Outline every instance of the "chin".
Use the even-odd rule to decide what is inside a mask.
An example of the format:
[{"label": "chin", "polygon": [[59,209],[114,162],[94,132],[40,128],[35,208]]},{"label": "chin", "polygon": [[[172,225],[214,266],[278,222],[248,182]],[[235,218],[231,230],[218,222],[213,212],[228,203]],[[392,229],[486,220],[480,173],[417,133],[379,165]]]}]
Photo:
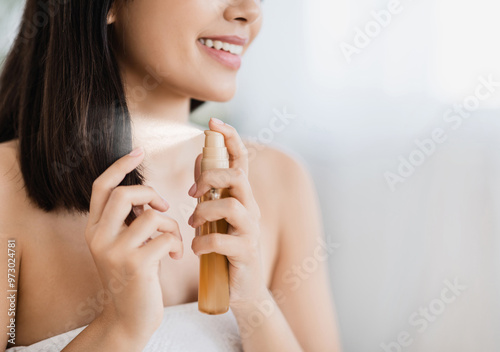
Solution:
[{"label": "chin", "polygon": [[215,96],[211,101],[220,102],[226,102],[232,99],[234,96],[236,92],[236,90],[233,90],[222,93],[221,93]]},{"label": "chin", "polygon": [[236,82],[232,81],[224,85],[219,82],[217,86],[210,87],[203,92],[205,93],[199,94],[195,94],[191,95],[192,98],[203,101],[226,102],[232,99],[236,92]]}]

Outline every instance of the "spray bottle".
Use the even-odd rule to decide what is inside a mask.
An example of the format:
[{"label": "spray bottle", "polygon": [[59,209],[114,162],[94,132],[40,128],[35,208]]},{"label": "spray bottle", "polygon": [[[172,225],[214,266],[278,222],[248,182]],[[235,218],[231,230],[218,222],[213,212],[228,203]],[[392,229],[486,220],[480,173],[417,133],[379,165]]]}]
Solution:
[{"label": "spray bottle", "polygon": [[[198,307],[199,311],[207,314],[221,314],[227,312],[229,308],[229,280],[228,261],[226,256],[216,253],[200,254],[200,271],[198,295]],[[201,162],[201,172],[209,169],[220,168],[229,168],[229,156],[225,144],[224,137],[221,133],[210,130],[205,130],[205,145]],[[228,228],[228,224],[224,218],[216,221],[207,222],[200,226],[198,235],[202,236],[211,233],[216,233],[227,234]],[[221,199],[229,196],[229,190],[226,188],[212,188],[198,199],[198,203],[209,200]]]}]

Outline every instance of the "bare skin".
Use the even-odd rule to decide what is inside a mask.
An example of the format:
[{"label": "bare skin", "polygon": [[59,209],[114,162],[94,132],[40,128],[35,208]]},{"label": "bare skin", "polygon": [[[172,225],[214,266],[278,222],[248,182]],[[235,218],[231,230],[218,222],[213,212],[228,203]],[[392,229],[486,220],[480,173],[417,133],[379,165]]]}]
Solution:
[{"label": "bare skin", "polygon": [[[21,292],[17,310],[16,335],[17,345],[28,345],[51,336],[88,324],[94,319],[93,312],[98,316],[101,308],[97,295],[102,289],[93,260],[83,235],[88,217],[66,213],[62,211],[52,214],[46,214],[26,201],[26,195],[22,188],[18,166],[18,162],[14,160],[17,142],[1,143],[2,157],[2,170],[11,170],[2,179],[11,181],[3,184],[2,188],[10,197],[3,199],[2,204],[10,204],[2,212],[9,221],[3,229],[16,239],[17,259],[22,262],[21,273],[19,283]],[[164,306],[197,301],[199,259],[188,247],[195,235],[195,230],[187,224],[187,217],[181,213],[178,204],[193,204],[193,199],[186,193],[193,182],[193,167],[182,172],[161,184],[151,184],[172,205],[167,214],[178,221],[186,248],[182,260],[178,261],[166,258],[162,262],[161,275],[166,279],[163,283],[163,298]],[[276,217],[265,216],[262,223],[266,268],[266,280],[269,284],[276,257],[277,241]],[[193,148],[180,155],[181,160],[195,159],[203,144],[203,137],[197,137]],[[77,307],[82,307],[83,315],[77,312]],[[267,197],[262,189],[260,197]],[[252,177],[257,181],[258,174]],[[265,213],[271,215],[268,209]]]},{"label": "bare skin", "polygon": [[[17,140],[0,144],[2,180],[1,192],[3,203],[10,206],[1,208],[2,233],[2,250],[8,237],[16,239],[17,260],[22,263],[18,284],[20,292],[16,317],[16,346],[29,345],[52,336],[89,324],[95,318],[91,312],[97,316],[102,308],[97,296],[103,289],[88,247],[83,236],[88,217],[72,214],[62,211],[51,214],[45,213],[28,202],[24,191],[16,157]],[[265,174],[250,171],[249,180],[262,213],[261,224],[261,242],[267,288],[288,292],[282,308],[287,314],[288,320],[295,324],[297,337],[312,350],[322,351],[327,346],[338,346],[334,316],[321,313],[330,303],[326,287],[324,267],[315,272],[301,288],[292,293],[290,285],[284,284],[282,278],[287,266],[286,261],[278,262],[278,253],[286,250],[286,241],[278,242],[280,233],[293,216],[293,206],[282,198],[287,196],[286,186],[280,187],[283,167],[298,167],[293,160],[282,152],[271,148],[263,148],[249,164],[251,170],[255,169],[268,170]],[[167,257],[162,262],[161,277],[164,306],[168,306],[196,301],[197,297],[199,258],[190,250],[185,250],[183,260],[177,261]],[[172,207],[166,213],[178,221],[185,245],[190,244],[196,233],[187,223],[176,205],[191,202],[186,191],[193,182],[192,166],[168,182],[152,186],[165,196]],[[194,142],[192,151],[184,149],[183,160],[195,157],[203,143],[203,136]],[[313,204],[303,204],[303,209],[311,209],[308,214],[300,214],[296,221],[310,227],[308,216],[315,217]],[[315,326],[323,326],[329,340],[321,342],[307,337],[317,332]],[[314,315],[307,311],[302,312],[292,302],[302,301],[311,308],[317,307],[319,314]],[[311,325],[300,322],[307,313]],[[81,314],[76,310],[80,306],[87,314]],[[254,148],[253,144],[246,142],[247,147]],[[314,245],[314,240],[303,240]],[[323,300],[310,300],[319,296]]]},{"label": "bare skin", "polygon": [[[196,239],[194,228],[188,224],[188,217],[194,213],[197,227],[203,221],[201,212],[193,213],[197,200],[187,194],[193,182],[195,161],[203,146],[204,136],[201,131],[189,138],[168,144],[180,133],[176,127],[151,128],[151,124],[165,127],[169,122],[188,127],[189,97],[213,101],[227,101],[234,95],[236,70],[227,67],[207,56],[196,41],[198,37],[222,34],[235,34],[248,37],[245,51],[259,32],[262,16],[257,0],[209,2],[149,0],[128,2],[124,9],[111,13],[109,19],[124,40],[117,48],[126,48],[127,55],[118,58],[125,85],[125,91],[132,118],[134,146],[144,146],[143,165],[147,166],[146,183],[167,200],[171,207],[163,208],[154,194],[157,210],[165,211],[176,223],[183,241],[183,249],[173,247],[162,256],[159,277],[163,307],[196,301],[197,297],[199,260],[197,254],[213,250],[209,244]],[[240,273],[238,279],[249,287],[266,288],[247,298],[248,303],[231,307],[241,329],[247,329],[247,317],[256,309],[251,302],[271,302],[274,312],[248,335],[242,337],[245,352],[262,351],[340,351],[332,301],[329,290],[325,254],[319,255],[320,238],[324,236],[314,185],[303,165],[290,155],[276,149],[244,142],[253,157],[248,157],[248,182],[251,189],[246,189],[245,197],[258,205],[261,215],[258,219],[258,233],[263,269],[262,277],[253,275],[251,280]],[[123,329],[116,329],[117,315],[101,313],[102,306],[97,303],[103,291],[99,268],[95,264],[96,255],[89,247],[89,217],[61,211],[46,213],[34,207],[27,199],[18,166],[16,140],[0,144],[0,250],[6,254],[7,239],[16,239],[17,262],[21,264],[16,272],[19,293],[16,317],[16,345],[28,345],[55,335],[89,324],[64,350],[68,351],[101,350],[126,350],[115,344],[125,341],[127,350],[139,352],[153,331],[151,327],[135,334],[125,334]],[[155,68],[158,85],[141,98],[134,94],[134,89],[140,87],[146,74],[144,67]],[[307,257],[316,262],[312,272],[296,272]],[[6,289],[6,259],[0,263],[1,289]],[[250,207],[240,207],[237,211],[241,218],[248,217]],[[220,247],[222,255],[232,250],[227,242]],[[4,312],[8,310],[7,300],[0,300],[0,309]],[[1,315],[0,325],[7,326],[9,317]],[[3,332],[0,342],[5,346],[8,340]],[[173,47],[184,55],[171,55]],[[248,265],[249,274],[258,270]],[[147,301],[146,292],[140,298]],[[217,129],[211,121],[210,128]]]}]

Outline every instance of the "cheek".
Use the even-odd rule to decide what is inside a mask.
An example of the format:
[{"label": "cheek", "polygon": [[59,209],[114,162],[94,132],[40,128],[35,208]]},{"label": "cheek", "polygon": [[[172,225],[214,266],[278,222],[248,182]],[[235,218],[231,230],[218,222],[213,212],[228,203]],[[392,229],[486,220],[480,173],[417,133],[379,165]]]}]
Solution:
[{"label": "cheek", "polygon": [[198,45],[197,38],[204,33],[214,32],[214,25],[220,22],[220,13],[211,8],[210,1],[186,0],[181,1],[151,0],[146,5],[138,6],[142,2],[136,1],[137,6],[131,5],[127,13],[122,14],[117,25],[123,49],[122,59],[131,73],[139,79],[152,70],[161,77],[164,85],[184,94],[202,100],[226,101],[233,96],[236,88],[236,72],[228,70],[206,55]]},{"label": "cheek", "polygon": [[123,24],[121,38],[123,50],[123,57],[126,62],[139,69],[145,69],[145,67],[155,67],[160,64],[162,71],[175,71],[183,68],[181,63],[191,59],[194,54],[196,35],[194,31],[197,27],[185,22],[180,24],[175,18],[169,18],[169,16],[160,16],[159,15],[144,17],[136,16]]}]

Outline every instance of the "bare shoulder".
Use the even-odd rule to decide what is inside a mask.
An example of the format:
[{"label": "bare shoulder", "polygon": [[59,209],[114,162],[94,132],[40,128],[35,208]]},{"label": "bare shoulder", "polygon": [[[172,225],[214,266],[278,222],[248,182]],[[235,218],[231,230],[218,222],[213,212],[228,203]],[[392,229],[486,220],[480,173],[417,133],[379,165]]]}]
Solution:
[{"label": "bare shoulder", "polygon": [[18,145],[16,140],[9,141],[0,143],[0,202],[9,204],[12,199],[10,198],[15,194],[17,189],[22,186],[22,179],[20,171],[18,156]]},{"label": "bare shoulder", "polygon": [[261,208],[270,214],[275,220],[276,229],[280,232],[299,237],[296,243],[300,241],[310,241],[303,234],[309,232],[305,229],[301,231],[295,231],[302,226],[308,227],[313,230],[310,222],[314,222],[317,226],[313,229],[318,234],[322,232],[322,222],[318,191],[312,175],[305,160],[295,152],[280,146],[271,146],[243,140],[249,154],[249,178],[255,197]]},{"label": "bare shoulder", "polygon": [[243,142],[248,151],[249,165],[249,177],[255,177],[262,181],[267,180],[267,183],[277,190],[281,188],[285,189],[292,185],[293,182],[300,182],[310,177],[305,161],[300,155],[293,151],[282,146],[261,144],[257,142],[243,139]]},{"label": "bare shoulder", "polygon": [[283,221],[287,205],[294,206],[286,201],[295,195],[299,198],[299,193],[305,190],[310,191],[313,186],[312,179],[305,162],[303,158],[293,151],[281,146],[263,144],[256,142],[243,139],[243,142],[248,151],[249,165],[249,178],[255,197],[257,201],[261,200],[259,206],[265,206],[267,211],[273,213],[276,219]]},{"label": "bare shoulder", "polygon": [[248,152],[249,166],[249,172],[248,179],[255,199],[259,207],[261,215],[261,225],[263,244],[262,248],[265,260],[265,264],[268,269],[267,286],[271,288],[276,276],[276,269],[279,263],[279,259],[288,256],[289,250],[282,245],[288,242],[282,240],[284,234],[290,235],[287,226],[304,217],[303,208],[299,203],[310,200],[310,185],[304,161],[294,152],[286,149],[285,147],[260,143],[243,139],[244,144]]},{"label": "bare shoulder", "polygon": [[0,143],[0,227],[5,234],[6,231],[10,235],[15,235],[15,226],[20,223],[20,217],[24,210],[25,198],[24,184],[19,164],[18,151],[18,144],[16,140]]}]

